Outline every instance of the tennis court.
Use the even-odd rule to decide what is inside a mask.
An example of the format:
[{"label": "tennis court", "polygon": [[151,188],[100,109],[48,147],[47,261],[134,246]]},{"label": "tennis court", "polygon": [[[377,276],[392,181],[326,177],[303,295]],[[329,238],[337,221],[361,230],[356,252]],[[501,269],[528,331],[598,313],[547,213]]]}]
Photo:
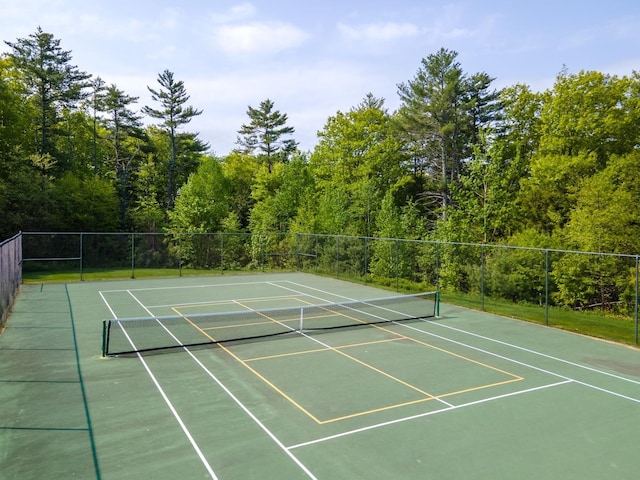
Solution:
[{"label": "tennis court", "polygon": [[401,296],[367,286],[301,273],[289,273],[25,285],[0,341],[0,477],[8,479],[51,478],[122,479],[397,479],[523,478],[596,479],[636,479],[640,471],[637,452],[640,441],[640,350],[446,304],[446,296],[438,307],[435,295]]}]

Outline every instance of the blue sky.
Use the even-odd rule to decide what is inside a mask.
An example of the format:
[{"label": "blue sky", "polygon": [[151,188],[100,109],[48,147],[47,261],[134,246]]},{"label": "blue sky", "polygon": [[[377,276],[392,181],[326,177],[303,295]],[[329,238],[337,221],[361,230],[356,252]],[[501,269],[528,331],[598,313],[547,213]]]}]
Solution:
[{"label": "blue sky", "polygon": [[[224,155],[234,148],[238,129],[248,121],[247,106],[257,107],[262,100],[270,98],[280,112],[286,113],[302,150],[312,150],[317,142],[316,133],[324,127],[327,119],[338,111],[348,111],[370,92],[384,99],[389,112],[398,108],[397,85],[414,78],[422,59],[444,47],[458,52],[461,65],[467,74],[483,71],[494,77],[496,89],[522,82],[538,92],[551,87],[558,72],[565,66],[571,74],[590,69],[616,75],[628,75],[640,68],[640,4],[635,0],[480,1],[380,0],[267,1],[143,0],[0,0],[0,40],[13,42],[34,32],[38,26],[61,40],[61,47],[72,52],[74,65],[139,98],[138,106],[152,105],[146,86],[157,88],[157,74],[168,68],[185,84],[192,105],[205,111],[185,128],[199,133],[217,155]],[[2,42],[0,53],[9,50]]]}]

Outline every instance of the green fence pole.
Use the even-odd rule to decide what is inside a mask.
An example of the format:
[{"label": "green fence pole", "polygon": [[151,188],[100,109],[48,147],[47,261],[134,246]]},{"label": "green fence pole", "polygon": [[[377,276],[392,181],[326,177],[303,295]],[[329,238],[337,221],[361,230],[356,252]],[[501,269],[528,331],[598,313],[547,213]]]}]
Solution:
[{"label": "green fence pole", "polygon": [[436,242],[436,255],[435,270],[436,268],[435,277],[436,275],[435,281],[436,285],[435,286],[437,291],[440,291],[440,286],[439,282],[440,276],[439,277],[440,269],[440,242]]},{"label": "green fence pole", "polygon": [[181,234],[179,233],[177,234],[178,238],[178,251],[179,271],[179,275],[181,278],[182,274],[182,253],[181,238]]},{"label": "green fence pole", "polygon": [[396,291],[400,290],[399,289],[399,273],[400,275],[399,268],[399,240],[395,239],[395,256],[396,276],[395,274],[396,280]]},{"label": "green fence pole", "polygon": [[224,237],[225,233],[224,232],[220,232],[220,236],[221,240],[220,247],[221,248],[220,253],[220,268],[221,274],[224,274]]},{"label": "green fence pole", "polygon": [[336,278],[339,278],[340,272],[339,258],[340,252],[340,237],[336,236],[335,238],[336,242]]},{"label": "green fence pole", "polygon": [[636,256],[635,261],[636,259],[635,270],[635,343],[638,344],[639,340],[639,260],[640,256]]},{"label": "green fence pole", "polygon": [[549,257],[550,253],[548,249],[545,252],[545,325],[549,325]]},{"label": "green fence pole", "polygon": [[79,258],[80,258],[79,263],[80,261],[80,280],[83,281],[83,233],[80,233]]},{"label": "green fence pole", "polygon": [[481,310],[485,311],[485,252],[485,246],[483,243],[481,246]]},{"label": "green fence pole", "polygon": [[368,237],[364,237],[364,274],[365,284],[369,283],[368,282]]},{"label": "green fence pole", "polygon": [[299,232],[296,232],[295,237],[295,241],[296,261],[296,267],[297,271],[301,271],[300,265],[300,261],[299,242]]},{"label": "green fence pole", "polygon": [[135,234],[131,232],[131,279],[135,278]]}]

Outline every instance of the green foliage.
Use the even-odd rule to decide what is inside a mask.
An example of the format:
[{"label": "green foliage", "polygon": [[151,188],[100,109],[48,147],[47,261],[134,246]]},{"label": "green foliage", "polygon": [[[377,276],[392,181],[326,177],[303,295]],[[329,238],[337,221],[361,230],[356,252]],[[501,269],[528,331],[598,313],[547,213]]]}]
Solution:
[{"label": "green foliage", "polygon": [[[547,280],[553,304],[576,309],[597,308],[626,315],[635,301],[635,258],[609,257],[606,252],[634,255],[640,253],[639,214],[634,206],[640,203],[640,73],[619,77],[598,72],[560,73],[551,89],[539,93],[520,83],[496,92],[488,73],[467,74],[458,61],[457,52],[443,48],[423,58],[414,78],[398,85],[400,108],[388,113],[384,100],[369,93],[352,109],[329,116],[312,151],[301,155],[292,136],[295,130],[270,99],[248,109],[249,121],[238,129],[240,149],[218,159],[207,156],[208,146],[194,133],[178,131],[203,111],[189,105],[185,85],[167,69],[158,75],[158,88],[148,88],[156,105],[135,111],[136,98],[87,74],[71,64],[71,52],[63,50],[59,40],[38,28],[34,34],[7,44],[11,51],[0,58],[0,207],[3,219],[0,232],[5,238],[20,230],[137,230],[143,232],[184,231],[179,241],[158,245],[152,235],[145,237],[139,260],[148,266],[181,262],[198,268],[235,269],[254,261],[254,267],[278,269],[289,262],[296,232],[327,234],[300,246],[307,256],[300,262],[326,273],[365,280],[372,276],[388,285],[406,283],[439,285],[450,290],[538,304]],[[508,248],[517,246],[603,252],[592,257],[551,251],[549,277],[543,278],[546,252]],[[159,125],[142,127],[142,114],[157,120]],[[112,245],[101,245],[95,251],[104,252]],[[238,232],[255,234],[251,240]]]},{"label": "green foliage", "polygon": [[640,203],[640,185],[631,179],[640,179],[640,152],[635,151],[623,156],[612,156],[605,169],[593,175],[584,178],[575,196],[576,202],[570,213],[568,222],[564,234],[572,248],[580,250],[629,254],[634,254],[640,251],[640,238],[637,233],[640,222],[640,212],[635,208],[628,207]]},{"label": "green foliage", "polygon": [[47,172],[46,164],[51,165],[51,159],[47,156],[34,155],[28,159],[20,158],[20,162],[16,164],[5,182],[2,193],[4,198],[2,227],[7,229],[4,236],[8,237],[17,231],[42,230],[51,229],[57,222],[54,216],[54,203],[51,194],[53,186],[53,180]]},{"label": "green foliage", "polygon": [[383,109],[383,102],[370,95],[358,107],[346,113],[339,112],[328,120],[323,130],[319,134],[320,141],[310,157],[309,164],[316,182],[318,201],[318,226],[323,233],[333,233],[372,234],[375,216],[383,198],[388,191],[396,193],[407,179],[401,145],[393,135],[393,128],[390,115]]},{"label": "green foliage", "polygon": [[228,200],[229,184],[223,173],[222,168],[218,160],[208,157],[201,164],[196,172],[190,177],[188,182],[182,187],[177,198],[174,210],[170,212],[171,230],[178,232],[215,232],[219,231],[223,221],[229,213],[229,204]]},{"label": "green foliage", "polygon": [[[192,106],[185,105],[190,98],[187,94],[184,82],[175,80],[173,72],[165,70],[158,75],[157,81],[160,86],[158,90],[147,87],[152,96],[152,100],[160,104],[160,108],[144,107],[142,111],[153,118],[160,120],[160,124],[169,136],[170,154],[165,160],[167,164],[167,205],[169,209],[173,208],[177,187],[175,178],[179,157],[179,149],[180,143],[177,132],[178,128],[189,123],[194,116],[199,116],[203,112]],[[202,143],[199,148],[202,154],[207,148]],[[190,140],[195,141],[195,135]]]},{"label": "green foliage", "polygon": [[624,153],[635,147],[640,134],[637,129],[640,113],[637,107],[638,101],[634,94],[637,88],[633,79],[628,77],[620,78],[592,71],[572,75],[564,71],[558,75],[553,90],[544,103],[541,114],[542,135],[540,141],[540,149],[542,153],[570,156],[594,153],[600,165],[605,163],[610,155]]},{"label": "green foliage", "polygon": [[254,179],[251,196],[255,202],[250,215],[250,229],[254,232],[285,232],[289,230],[289,225],[295,217],[304,198],[310,191],[312,181],[306,160],[303,156],[298,155],[288,164],[275,164],[270,172],[265,164],[258,170]]},{"label": "green foliage", "polygon": [[72,173],[66,173],[54,186],[51,193],[51,198],[55,206],[55,220],[60,225],[52,225],[55,230],[66,229],[70,231],[85,232],[95,231],[104,232],[116,231],[118,227],[118,199],[112,183],[93,175],[83,178],[78,177]]},{"label": "green foliage", "polygon": [[295,132],[294,127],[286,125],[288,120],[288,116],[274,109],[274,102],[267,99],[260,103],[259,108],[248,107],[247,114],[250,118],[250,122],[241,126],[237,143],[242,149],[242,153],[256,156],[260,162],[265,164],[269,173],[275,163],[288,161],[297,148],[297,142],[291,138],[287,138]]},{"label": "green foliage", "polygon": [[[56,150],[56,137],[67,130],[60,127],[60,113],[65,109],[73,108],[83,97],[83,89],[87,87],[88,74],[71,65],[72,53],[61,49],[59,40],[39,27],[34,33],[15,42],[5,42],[11,49],[10,57],[23,76],[29,101],[38,112],[34,120],[32,133],[37,140],[37,153],[47,154],[59,160],[61,153]],[[63,167],[64,162],[60,162],[58,166]]]},{"label": "green foliage", "polygon": [[[465,75],[457,58],[459,53],[442,48],[436,53],[422,59],[421,66],[412,80],[398,85],[401,106],[396,116],[396,123],[405,148],[414,161],[413,170],[417,182],[424,183],[423,197],[431,209],[438,209],[445,220],[451,201],[451,186],[456,183],[464,168],[464,160],[469,157],[480,132],[495,120],[500,107],[497,92],[489,90],[493,79],[485,73],[477,73],[469,77]],[[424,181],[426,176],[436,181]]]}]

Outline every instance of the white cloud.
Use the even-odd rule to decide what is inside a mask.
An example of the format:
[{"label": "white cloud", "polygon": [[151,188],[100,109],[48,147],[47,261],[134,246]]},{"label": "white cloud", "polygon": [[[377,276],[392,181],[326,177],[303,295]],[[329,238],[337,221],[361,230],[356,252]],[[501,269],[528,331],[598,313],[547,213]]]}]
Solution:
[{"label": "white cloud", "polygon": [[391,40],[398,38],[415,36],[420,34],[420,30],[416,25],[409,23],[400,23],[390,22],[388,23],[379,23],[359,25],[354,26],[341,23],[338,24],[339,31],[347,38],[358,40],[362,39],[367,40],[380,40],[384,41]]},{"label": "white cloud", "polygon": [[218,27],[214,32],[214,42],[217,47],[227,54],[273,53],[295,47],[303,43],[309,37],[305,32],[291,25],[282,23],[252,23],[241,25],[226,25]]},{"label": "white cloud", "polygon": [[227,23],[240,20],[244,20],[253,16],[254,16],[257,11],[255,7],[250,3],[245,3],[238,5],[231,8],[227,11],[222,13],[211,14],[211,20],[215,23]]},{"label": "white cloud", "polygon": [[[204,110],[203,114],[194,119],[187,129],[200,132],[200,138],[209,142],[216,153],[224,155],[234,148],[238,129],[248,121],[247,106],[257,107],[260,102],[268,98],[274,101],[275,108],[289,117],[288,125],[295,127],[294,138],[300,142],[301,149],[310,150],[317,142],[316,133],[323,128],[328,118],[336,114],[338,110],[345,112],[359,103],[370,90],[376,95],[383,94],[378,87],[384,83],[375,73],[352,64],[338,61],[324,61],[312,66],[291,66],[285,69],[274,67],[259,71],[237,70],[224,74],[184,77],[185,84],[191,97],[189,103]],[[141,96],[141,105],[149,104],[148,95],[140,89],[136,94]],[[144,80],[131,78],[131,83],[145,85]]]}]

